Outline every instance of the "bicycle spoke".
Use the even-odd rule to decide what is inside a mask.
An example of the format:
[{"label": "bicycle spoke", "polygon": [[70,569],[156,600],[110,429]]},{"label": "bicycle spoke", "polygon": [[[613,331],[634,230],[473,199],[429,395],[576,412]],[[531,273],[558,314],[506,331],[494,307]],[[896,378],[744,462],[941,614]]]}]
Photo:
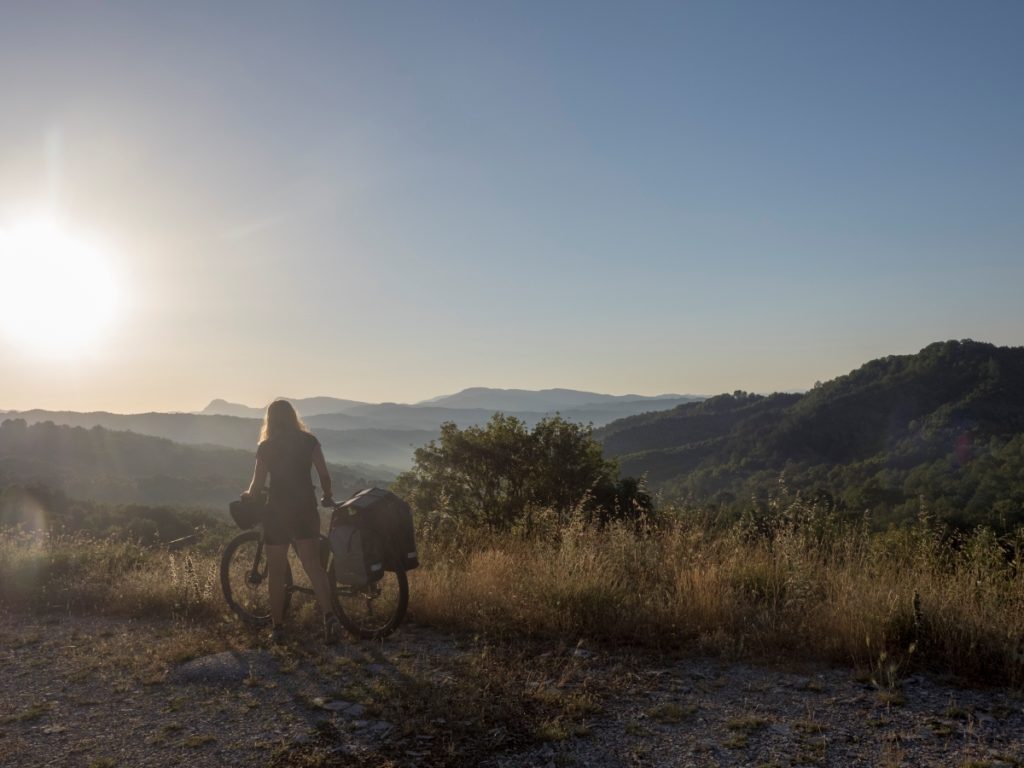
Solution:
[{"label": "bicycle spoke", "polygon": [[249,621],[262,621],[268,619],[270,614],[267,578],[267,562],[263,547],[258,537],[244,538],[237,542],[222,574],[222,582],[229,605],[239,616]]},{"label": "bicycle spoke", "polygon": [[365,636],[374,635],[382,635],[392,630],[404,611],[401,590],[396,573],[386,573],[381,581],[361,589],[342,588],[337,591],[337,598],[339,607],[354,630]]}]

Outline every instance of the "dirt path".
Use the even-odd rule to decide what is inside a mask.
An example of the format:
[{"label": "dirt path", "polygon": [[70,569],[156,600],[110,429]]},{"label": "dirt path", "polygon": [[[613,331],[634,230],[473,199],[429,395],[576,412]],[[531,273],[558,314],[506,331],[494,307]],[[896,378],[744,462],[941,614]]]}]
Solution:
[{"label": "dirt path", "polygon": [[112,618],[0,614],[0,765],[102,768],[145,766],[464,766],[975,766],[1024,766],[1024,700],[1009,691],[964,689],[931,677],[913,676],[893,688],[875,687],[849,670],[808,666],[798,672],[698,659],[669,659],[654,655],[525,642],[495,644],[417,627],[405,627],[384,645],[356,644],[327,648],[308,640],[273,649],[229,626],[188,630],[179,622],[137,622]]}]

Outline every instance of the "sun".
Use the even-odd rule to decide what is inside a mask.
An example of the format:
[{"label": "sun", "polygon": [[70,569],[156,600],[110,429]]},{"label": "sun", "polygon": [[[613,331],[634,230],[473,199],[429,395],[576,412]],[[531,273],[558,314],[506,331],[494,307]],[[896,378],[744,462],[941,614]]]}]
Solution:
[{"label": "sun", "polygon": [[0,330],[8,340],[39,356],[63,358],[79,357],[94,352],[114,317],[117,293],[113,274],[105,251],[89,239],[73,233],[49,218],[24,221],[0,230],[0,278],[3,288],[0,294]]}]

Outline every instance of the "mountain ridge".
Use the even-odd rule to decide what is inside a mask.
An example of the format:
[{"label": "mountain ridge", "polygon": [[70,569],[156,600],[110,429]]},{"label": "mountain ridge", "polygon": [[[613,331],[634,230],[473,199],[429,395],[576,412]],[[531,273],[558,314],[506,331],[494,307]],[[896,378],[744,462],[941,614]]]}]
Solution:
[{"label": "mountain ridge", "polygon": [[1001,347],[972,340],[937,342],[912,355],[895,355],[873,360],[804,394],[755,395],[741,391],[664,411],[615,421],[596,431],[608,455],[618,458],[625,473],[646,475],[652,486],[678,498],[742,508],[751,497],[766,498],[784,475],[791,488],[818,489],[842,508],[895,519],[916,513],[924,502],[931,511],[951,519],[985,521],[1003,529],[1016,519],[1024,523],[1024,382],[1024,347]]},{"label": "mountain ridge", "polygon": [[699,399],[699,396],[671,394],[648,396],[630,394],[614,395],[563,388],[552,388],[537,390],[506,388],[471,387],[452,394],[439,396],[419,403],[419,405],[442,405],[449,407],[490,409],[497,411],[549,411],[605,403],[631,401],[655,402],[665,400]]},{"label": "mountain ridge", "polygon": [[[412,403],[374,403],[323,396],[304,398],[282,398],[290,401],[303,418],[384,407],[424,408],[435,407],[462,409],[480,409],[495,412],[551,413],[568,408],[594,407],[616,403],[643,403],[660,404],[666,401],[695,401],[703,398],[699,395],[664,394],[651,396],[633,394],[615,395],[563,388],[552,388],[536,390],[471,387],[450,394],[442,395]],[[264,409],[216,398],[198,413],[212,415],[230,415],[261,417]]]},{"label": "mountain ridge", "polygon": [[[317,396],[306,398],[293,398],[279,397],[273,399],[288,399],[303,417],[325,414],[342,413],[353,407],[370,404],[359,401],[323,396]],[[262,418],[266,407],[255,407],[216,398],[198,413],[205,415],[231,415],[252,418]]]}]

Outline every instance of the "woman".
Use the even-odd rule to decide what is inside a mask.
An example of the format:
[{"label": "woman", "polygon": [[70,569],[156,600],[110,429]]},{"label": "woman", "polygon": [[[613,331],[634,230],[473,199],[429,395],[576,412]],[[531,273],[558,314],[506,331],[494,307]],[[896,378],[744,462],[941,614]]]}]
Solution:
[{"label": "woman", "polygon": [[273,626],[270,637],[272,643],[282,643],[288,545],[293,544],[305,571],[309,578],[324,616],[324,637],[326,642],[335,644],[340,638],[340,624],[333,611],[328,577],[320,561],[318,537],[320,532],[320,519],[313,485],[311,481],[311,466],[316,468],[325,503],[332,495],[332,486],[319,440],[308,431],[289,401],[277,400],[268,405],[261,433],[252,482],[243,497],[262,491],[269,473],[270,480],[269,501],[270,513],[264,524],[264,537],[268,558],[270,603]]}]

